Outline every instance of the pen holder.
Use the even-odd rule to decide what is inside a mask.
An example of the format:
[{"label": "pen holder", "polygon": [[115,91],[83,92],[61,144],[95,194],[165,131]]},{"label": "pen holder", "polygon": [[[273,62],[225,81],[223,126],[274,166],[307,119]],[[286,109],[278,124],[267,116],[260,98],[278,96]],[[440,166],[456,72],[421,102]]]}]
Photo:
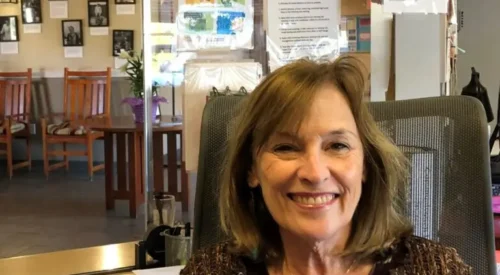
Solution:
[{"label": "pen holder", "polygon": [[156,192],[153,197],[153,199],[150,203],[150,213],[152,220],[153,224],[156,226],[166,225],[171,227],[174,226],[175,210],[175,197],[164,192]]},{"label": "pen holder", "polygon": [[168,233],[165,233],[165,262],[167,267],[170,266],[186,265],[191,256],[192,248],[192,229],[191,231],[191,236],[177,235],[179,236],[172,235]]}]

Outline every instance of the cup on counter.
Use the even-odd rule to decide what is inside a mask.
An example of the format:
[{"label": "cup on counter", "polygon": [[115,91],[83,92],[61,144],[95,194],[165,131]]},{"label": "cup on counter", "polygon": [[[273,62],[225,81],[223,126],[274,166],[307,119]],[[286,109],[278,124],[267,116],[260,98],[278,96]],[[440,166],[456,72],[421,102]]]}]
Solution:
[{"label": "cup on counter", "polygon": [[181,235],[173,235],[169,233],[165,233],[165,262],[167,267],[170,266],[186,265],[191,256],[192,249],[192,229],[191,229],[191,234],[187,234],[188,236],[184,233],[179,234]]},{"label": "cup on counter", "polygon": [[174,226],[175,212],[175,197],[165,192],[155,192],[153,195],[153,200],[150,201],[150,206],[149,206],[151,213],[152,222],[155,226],[166,225],[172,227]]}]

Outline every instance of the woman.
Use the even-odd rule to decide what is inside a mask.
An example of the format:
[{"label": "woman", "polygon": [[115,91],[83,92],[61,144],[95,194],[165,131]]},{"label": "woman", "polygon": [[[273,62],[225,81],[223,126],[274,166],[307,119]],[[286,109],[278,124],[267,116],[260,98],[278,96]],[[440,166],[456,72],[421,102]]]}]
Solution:
[{"label": "woman", "polygon": [[332,63],[318,63],[302,60],[285,66],[273,72],[252,92],[242,110],[228,148],[225,170],[221,181],[220,212],[222,226],[231,241],[198,251],[180,274],[438,274],[472,274],[471,268],[462,261],[454,249],[411,235],[412,229],[404,215],[403,206],[405,200],[406,162],[404,156],[383,134],[377,127],[362,99],[365,86],[364,75],[354,57],[341,56]]}]

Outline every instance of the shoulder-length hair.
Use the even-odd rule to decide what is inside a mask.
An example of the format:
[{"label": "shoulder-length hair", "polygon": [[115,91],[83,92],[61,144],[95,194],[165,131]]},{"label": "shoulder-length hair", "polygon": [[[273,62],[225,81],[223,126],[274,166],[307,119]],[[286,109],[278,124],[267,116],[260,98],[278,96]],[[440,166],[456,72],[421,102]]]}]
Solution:
[{"label": "shoulder-length hair", "polygon": [[230,135],[220,189],[219,206],[222,230],[234,241],[235,250],[248,255],[254,255],[257,250],[258,257],[272,263],[283,259],[283,250],[278,226],[271,216],[265,205],[260,188],[250,188],[248,180],[256,154],[274,132],[293,129],[297,131],[317,92],[324,84],[333,85],[346,97],[357,125],[364,151],[366,178],[359,203],[353,217],[350,235],[344,251],[341,256],[349,257],[358,262],[368,260],[378,252],[382,252],[402,237],[411,234],[411,228],[405,216],[407,162],[405,157],[377,126],[363,101],[363,92],[365,88],[365,75],[360,63],[356,58],[345,55],[332,62],[318,63],[306,60],[300,60],[277,69],[266,77],[246,99],[233,125]]}]

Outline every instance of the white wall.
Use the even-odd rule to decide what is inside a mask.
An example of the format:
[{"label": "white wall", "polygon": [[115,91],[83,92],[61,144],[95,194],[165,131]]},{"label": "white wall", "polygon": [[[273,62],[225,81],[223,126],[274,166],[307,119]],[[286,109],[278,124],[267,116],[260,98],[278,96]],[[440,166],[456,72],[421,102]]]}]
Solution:
[{"label": "white wall", "polygon": [[382,5],[376,4],[372,4],[371,7],[371,81],[371,101],[385,101],[386,92],[388,88],[390,73],[391,49],[391,43],[392,35],[391,31],[392,19],[392,14],[383,12]]},{"label": "white wall", "polygon": [[395,63],[396,79],[395,83],[396,91],[396,100],[441,96],[441,83],[444,76],[443,64],[444,56],[443,44],[445,40],[442,30],[443,26],[443,15],[433,14],[398,14],[396,18],[395,41]]},{"label": "white wall", "polygon": [[458,32],[458,46],[466,51],[466,53],[459,53],[457,62],[458,84],[458,89],[460,90],[470,82],[471,67],[474,66],[480,74],[480,80],[483,86],[487,88],[490,101],[495,116],[495,120],[489,124],[493,126],[496,122],[499,89],[500,83],[500,33],[498,33],[497,28],[500,24],[500,18],[499,14],[500,8],[500,1],[496,0],[458,0],[458,10],[464,12],[464,20],[462,29]]}]

